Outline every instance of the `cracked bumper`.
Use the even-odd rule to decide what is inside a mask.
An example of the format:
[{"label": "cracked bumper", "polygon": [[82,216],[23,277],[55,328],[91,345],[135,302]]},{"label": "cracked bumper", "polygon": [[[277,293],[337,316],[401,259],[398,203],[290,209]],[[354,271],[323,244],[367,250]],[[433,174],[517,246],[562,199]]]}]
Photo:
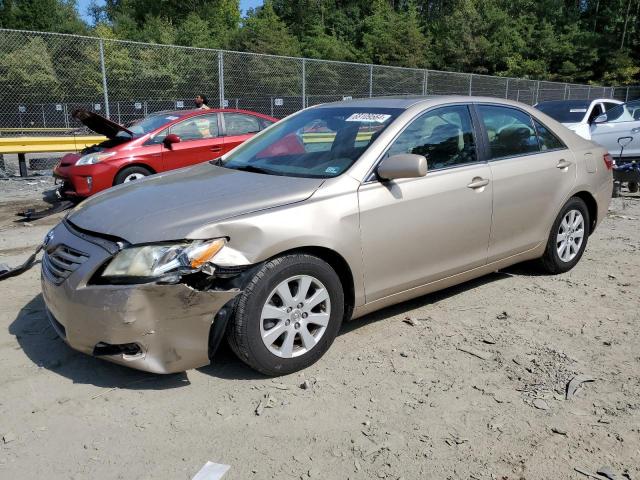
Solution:
[{"label": "cracked bumper", "polygon": [[58,334],[73,348],[86,354],[93,355],[97,344],[117,345],[132,344],[139,346],[139,352],[133,355],[124,353],[99,356],[109,361],[142,370],[157,373],[171,373],[199,367],[209,364],[209,334],[217,312],[228,302],[239,294],[239,290],[221,291],[198,291],[183,284],[167,285],[150,284],[132,285],[86,285],[94,273],[111,255],[99,246],[75,236],[62,224],[54,229],[54,241],[47,245],[48,253],[61,244],[87,254],[88,259],[83,263],[62,282],[50,275],[44,261],[41,277],[42,291],[50,321]]}]

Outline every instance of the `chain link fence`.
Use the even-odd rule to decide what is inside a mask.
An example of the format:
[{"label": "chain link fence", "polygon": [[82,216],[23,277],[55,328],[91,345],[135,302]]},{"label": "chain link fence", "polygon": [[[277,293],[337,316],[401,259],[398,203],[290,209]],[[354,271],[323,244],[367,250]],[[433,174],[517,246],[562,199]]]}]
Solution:
[{"label": "chain link fence", "polygon": [[135,42],[60,34],[0,29],[0,135],[46,134],[50,135],[65,134],[81,126],[70,117],[74,109],[81,107],[97,112],[119,123],[126,124],[155,111],[192,108],[195,94],[207,95],[210,106],[248,109],[281,118],[307,106],[350,98],[392,95],[440,95],[447,94],[478,95],[506,98],[530,104],[545,100],[609,98],[628,100],[640,97],[640,87],[602,87],[441,71],[297,58]]}]

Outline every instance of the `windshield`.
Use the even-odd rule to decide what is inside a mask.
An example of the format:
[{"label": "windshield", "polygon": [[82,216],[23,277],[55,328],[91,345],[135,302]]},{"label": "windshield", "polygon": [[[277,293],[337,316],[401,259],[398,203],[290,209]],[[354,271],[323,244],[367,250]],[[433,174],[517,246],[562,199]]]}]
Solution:
[{"label": "windshield", "polygon": [[613,123],[637,121],[640,121],[640,100],[635,100],[615,107],[606,112],[607,122]]},{"label": "windshield", "polygon": [[364,152],[375,139],[403,110],[386,108],[338,107],[328,107],[311,109],[281,121],[264,133],[258,135],[235,150],[224,161],[223,167],[268,174],[301,177],[326,178],[338,176],[348,169]]},{"label": "windshield", "polygon": [[583,120],[589,108],[590,102],[586,101],[562,101],[558,102],[543,102],[536,105],[536,108],[561,123],[578,123]]},{"label": "windshield", "polygon": [[[157,115],[152,115],[143,119],[136,121],[127,127],[133,134],[134,137],[140,137],[157,129],[168,123],[181,118],[177,115],[167,114],[159,114]],[[127,132],[120,131],[116,136],[123,137],[130,137]]]},{"label": "windshield", "polygon": [[575,101],[545,102],[537,104],[536,108],[542,112],[545,113],[558,122],[563,123],[580,123],[583,119],[589,109],[591,102],[580,100]]}]

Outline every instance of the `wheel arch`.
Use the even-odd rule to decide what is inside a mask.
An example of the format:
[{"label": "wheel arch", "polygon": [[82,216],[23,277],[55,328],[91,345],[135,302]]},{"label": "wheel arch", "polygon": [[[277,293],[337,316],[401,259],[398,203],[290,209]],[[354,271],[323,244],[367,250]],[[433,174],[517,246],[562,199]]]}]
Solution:
[{"label": "wheel arch", "polygon": [[336,273],[340,279],[342,284],[345,298],[344,320],[347,321],[351,318],[355,305],[355,285],[352,271],[348,263],[343,256],[334,250],[326,247],[314,246],[304,246],[290,249],[279,253],[273,257],[269,258],[265,262],[277,257],[294,254],[309,254],[317,257],[329,264]]},{"label": "wheel arch", "polygon": [[589,216],[589,236],[594,231],[597,224],[598,218],[598,207],[597,202],[593,195],[589,192],[585,190],[581,190],[573,194],[572,197],[577,197],[584,201],[587,207],[588,212]]}]

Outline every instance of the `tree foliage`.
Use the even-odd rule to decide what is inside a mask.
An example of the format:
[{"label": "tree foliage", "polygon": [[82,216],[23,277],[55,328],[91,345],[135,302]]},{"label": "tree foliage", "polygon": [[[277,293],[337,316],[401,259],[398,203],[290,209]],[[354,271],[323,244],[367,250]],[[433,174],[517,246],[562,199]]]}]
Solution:
[{"label": "tree foliage", "polygon": [[[85,34],[98,34],[104,37],[155,43],[167,43],[206,48],[221,48],[263,53],[403,66],[583,83],[640,84],[640,0],[266,0],[263,5],[241,17],[238,0],[106,0],[105,4],[94,3],[89,12],[93,21],[88,24],[81,19],[74,0],[0,0],[0,27]],[[114,64],[124,63],[124,52],[114,52]],[[43,66],[51,62],[43,58]]]}]

